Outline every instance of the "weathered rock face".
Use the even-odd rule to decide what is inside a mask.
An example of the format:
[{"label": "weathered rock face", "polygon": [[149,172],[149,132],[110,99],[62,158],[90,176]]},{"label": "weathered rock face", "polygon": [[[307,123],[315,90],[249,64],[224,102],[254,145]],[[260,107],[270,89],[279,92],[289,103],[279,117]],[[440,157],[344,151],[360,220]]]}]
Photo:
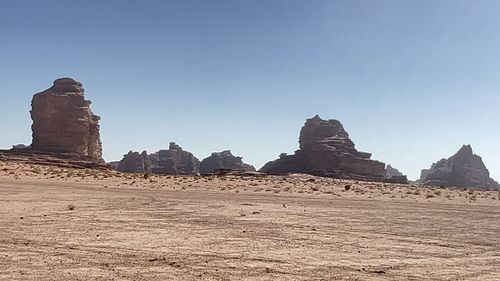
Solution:
[{"label": "weathered rock face", "polygon": [[129,151],[128,154],[125,154],[122,160],[118,163],[117,170],[122,172],[141,173],[151,173],[151,162],[149,156],[145,150],[140,154],[136,152]]},{"label": "weathered rock face", "polygon": [[192,153],[185,151],[178,145],[172,142],[171,142],[168,150],[161,150],[155,153],[150,155],[151,167],[151,171],[156,174],[179,175],[194,175],[199,174],[200,162]]},{"label": "weathered rock face", "polygon": [[201,174],[207,174],[212,173],[218,170],[223,170],[246,171],[244,172],[251,171],[256,171],[254,167],[248,164],[243,163],[242,157],[233,156],[230,150],[219,152],[215,152],[201,162],[200,171]]},{"label": "weathered rock face", "polygon": [[430,169],[426,169],[422,170],[419,182],[425,185],[438,186],[450,186],[471,188],[494,189],[500,189],[500,186],[497,182],[490,178],[489,172],[485,166],[480,156],[474,154],[470,145],[464,145],[456,154],[447,159],[443,159],[433,164]]},{"label": "weathered rock face", "polygon": [[33,137],[31,148],[36,151],[71,153],[75,153],[81,156],[90,158],[98,162],[104,162],[102,158],[102,147],[100,139],[99,126],[100,117],[93,114],[90,108],[91,102],[84,99],[84,90],[81,83],[69,78],[62,78],[54,81],[54,85],[50,88],[33,96],[31,113]]},{"label": "weathered rock face", "polygon": [[306,121],[305,125],[301,128],[299,139],[300,149],[296,151],[294,155],[288,155],[282,154],[279,159],[269,162],[260,169],[260,171],[271,174],[304,173],[320,176],[366,180],[389,181],[392,179],[385,179],[385,164],[381,162],[370,159],[371,154],[357,151],[354,144],[349,138],[348,134],[338,120],[323,120],[318,115]]}]

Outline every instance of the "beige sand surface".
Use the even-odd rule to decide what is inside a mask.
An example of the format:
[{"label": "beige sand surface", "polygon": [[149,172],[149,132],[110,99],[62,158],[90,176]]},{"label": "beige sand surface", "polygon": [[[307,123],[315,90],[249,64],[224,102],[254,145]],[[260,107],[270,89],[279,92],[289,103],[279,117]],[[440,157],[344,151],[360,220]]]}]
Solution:
[{"label": "beige sand surface", "polygon": [[0,280],[500,280],[500,193],[496,191],[476,191],[325,179],[301,175],[259,178],[219,177],[152,177],[145,179],[140,175],[65,169],[4,162],[0,166]]}]

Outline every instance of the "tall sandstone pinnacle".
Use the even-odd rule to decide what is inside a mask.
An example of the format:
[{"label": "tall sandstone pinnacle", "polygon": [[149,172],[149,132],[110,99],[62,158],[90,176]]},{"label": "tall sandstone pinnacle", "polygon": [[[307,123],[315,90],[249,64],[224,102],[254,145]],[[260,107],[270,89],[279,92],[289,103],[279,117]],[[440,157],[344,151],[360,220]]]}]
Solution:
[{"label": "tall sandstone pinnacle", "polygon": [[310,119],[307,119],[300,132],[299,140],[300,148],[292,155],[281,154],[279,159],[269,162],[260,169],[260,171],[271,174],[304,173],[320,176],[376,181],[389,181],[405,183],[407,180],[405,176],[400,176],[388,178],[386,176],[385,164],[379,161],[371,160],[371,153],[357,151],[354,144],[340,122],[334,119],[324,120],[317,115]]},{"label": "tall sandstone pinnacle", "polygon": [[425,185],[436,186],[450,186],[470,188],[491,189],[500,189],[500,186],[497,182],[490,178],[489,172],[483,162],[481,157],[473,153],[472,147],[469,145],[463,145],[456,154],[447,159],[442,159],[432,165],[430,169],[426,169],[422,170],[419,182]]},{"label": "tall sandstone pinnacle", "polygon": [[84,95],[85,91],[81,83],[70,78],[61,78],[54,81],[54,85],[48,89],[33,96],[32,103],[31,117],[33,121],[32,130],[32,141],[31,148],[37,151],[63,153],[75,153],[82,157],[87,157],[97,162],[104,163],[102,156],[102,146],[100,138],[99,125],[100,117],[93,114],[90,108],[91,101],[85,100]]}]

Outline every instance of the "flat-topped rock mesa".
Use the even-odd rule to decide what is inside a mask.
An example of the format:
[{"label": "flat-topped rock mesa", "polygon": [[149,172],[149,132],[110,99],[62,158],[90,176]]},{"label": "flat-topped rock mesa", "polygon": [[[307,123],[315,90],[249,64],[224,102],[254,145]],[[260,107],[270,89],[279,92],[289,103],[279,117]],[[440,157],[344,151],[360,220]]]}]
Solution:
[{"label": "flat-topped rock mesa", "polygon": [[32,130],[32,134],[33,138],[31,146],[32,150],[43,152],[64,153],[75,153],[83,157],[87,157],[97,162],[104,163],[102,156],[102,146],[100,138],[99,125],[100,117],[93,114],[90,108],[91,102],[84,98],[84,89],[81,83],[70,78],[61,78],[54,81],[54,85],[48,89],[33,96],[32,103],[31,117],[33,121]]},{"label": "flat-topped rock mesa", "polygon": [[458,187],[472,188],[489,189],[500,189],[500,185],[490,177],[489,171],[484,164],[480,156],[474,154],[471,145],[463,145],[456,154],[447,159],[442,159],[437,162],[432,164],[431,168],[422,170],[419,182],[425,185],[435,186]]},{"label": "flat-topped rock mesa", "polygon": [[281,154],[279,159],[269,162],[259,170],[265,173],[274,174],[305,173],[318,176],[375,181],[383,181],[408,182],[399,178],[394,179],[385,177],[386,173],[385,164],[379,161],[371,160],[371,154],[357,151],[354,144],[340,122],[339,120],[324,120],[317,115],[306,121],[300,132],[299,141],[300,148],[292,155]]},{"label": "flat-topped rock mesa", "polygon": [[128,153],[124,155],[122,160],[118,162],[116,169],[121,172],[138,173],[151,173],[151,161],[146,151],[141,152],[143,153],[129,151]]},{"label": "flat-topped rock mesa", "polygon": [[180,146],[173,142],[171,142],[168,150],[161,150],[157,152],[150,155],[149,156],[151,163],[151,169],[152,173],[156,174],[177,175],[199,175],[200,162],[193,154],[187,151],[183,150]]},{"label": "flat-topped rock mesa", "polygon": [[227,150],[220,152],[215,152],[201,162],[200,169],[200,174],[208,174],[213,173],[219,170],[229,170],[245,172],[254,172],[257,170],[251,165],[247,164],[242,161],[242,157],[232,155],[231,150]]}]

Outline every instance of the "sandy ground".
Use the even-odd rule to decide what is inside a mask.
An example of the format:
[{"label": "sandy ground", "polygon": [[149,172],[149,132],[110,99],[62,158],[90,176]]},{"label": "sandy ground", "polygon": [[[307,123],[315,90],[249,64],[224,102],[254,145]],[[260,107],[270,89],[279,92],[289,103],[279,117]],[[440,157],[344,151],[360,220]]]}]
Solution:
[{"label": "sandy ground", "polygon": [[151,177],[145,180],[141,175],[62,169],[4,162],[0,164],[0,280],[500,280],[500,191],[475,191],[324,179],[301,175],[286,177],[247,178],[229,177]]}]

